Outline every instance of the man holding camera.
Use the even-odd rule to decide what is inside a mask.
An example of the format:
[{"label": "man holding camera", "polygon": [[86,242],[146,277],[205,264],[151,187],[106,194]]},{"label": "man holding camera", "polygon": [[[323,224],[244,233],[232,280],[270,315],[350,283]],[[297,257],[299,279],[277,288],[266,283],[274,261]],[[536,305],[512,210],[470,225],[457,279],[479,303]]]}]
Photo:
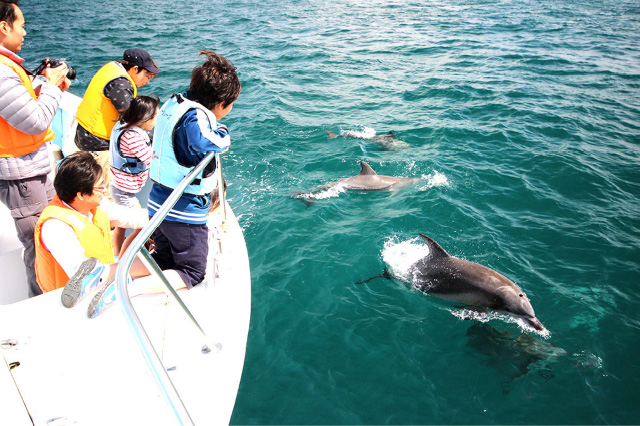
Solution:
[{"label": "man holding camera", "polygon": [[78,123],[75,139],[75,144],[79,149],[92,152],[98,163],[102,166],[106,187],[109,188],[110,173],[108,161],[109,155],[109,143],[112,129],[122,114],[128,109],[132,99],[136,97],[137,87],[141,87],[149,83],[151,79],[159,73],[159,69],[147,51],[139,48],[132,48],[125,51],[121,61],[113,61],[106,64],[95,74],[86,90],[82,101],[78,108],[76,119]]},{"label": "man holding camera", "polygon": [[39,88],[33,89],[31,74],[21,64],[25,61],[16,54],[21,50],[26,32],[24,28],[25,20],[19,5],[19,0],[0,0],[0,200],[10,209],[17,230],[18,236],[24,247],[24,262],[26,266],[30,297],[43,293],[36,282],[34,267],[35,254],[34,237],[34,228],[40,214],[55,194],[52,183],[47,176],[51,169],[46,141],[54,140],[54,134],[50,128],[63,92],[71,85],[67,76],[68,68],[65,63],[55,68],[47,67],[42,72],[46,80]]}]

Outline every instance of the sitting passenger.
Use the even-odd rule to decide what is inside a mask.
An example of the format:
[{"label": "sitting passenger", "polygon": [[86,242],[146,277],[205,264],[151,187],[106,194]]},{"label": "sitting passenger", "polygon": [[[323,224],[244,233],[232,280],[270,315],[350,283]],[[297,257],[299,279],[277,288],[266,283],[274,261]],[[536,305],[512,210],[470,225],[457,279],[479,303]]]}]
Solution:
[{"label": "sitting passenger", "polygon": [[[134,209],[121,207],[109,201],[104,197],[105,187],[102,174],[102,168],[90,153],[81,151],[67,157],[61,162],[53,184],[57,194],[44,210],[36,224],[35,231],[36,258],[35,267],[37,281],[44,293],[63,287],[62,301],[65,306],[71,307],[89,293],[112,279],[116,269],[111,238],[111,225],[139,229],[148,223],[148,217],[145,210],[140,208]],[[148,272],[141,263],[135,263],[131,270],[134,276],[148,276]]]}]

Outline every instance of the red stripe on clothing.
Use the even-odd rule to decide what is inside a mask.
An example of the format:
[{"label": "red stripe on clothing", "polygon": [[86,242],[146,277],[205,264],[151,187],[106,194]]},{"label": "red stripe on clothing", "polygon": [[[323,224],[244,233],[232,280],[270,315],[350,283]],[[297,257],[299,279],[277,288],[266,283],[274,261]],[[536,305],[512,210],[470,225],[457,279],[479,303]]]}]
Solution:
[{"label": "red stripe on clothing", "polygon": [[[136,131],[128,130],[122,136],[120,140],[120,148],[123,156],[134,157],[139,159],[149,167],[152,159],[152,151],[151,146],[147,145],[146,141]],[[116,187],[123,191],[135,193],[139,192],[146,182],[149,172],[145,171],[137,175],[133,175],[111,168],[112,181]]]}]

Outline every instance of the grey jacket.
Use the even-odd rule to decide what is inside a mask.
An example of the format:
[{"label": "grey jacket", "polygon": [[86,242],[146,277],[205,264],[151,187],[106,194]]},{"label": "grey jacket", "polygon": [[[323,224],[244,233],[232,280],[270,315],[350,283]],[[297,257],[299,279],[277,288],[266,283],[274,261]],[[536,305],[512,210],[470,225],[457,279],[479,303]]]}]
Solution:
[{"label": "grey jacket", "polygon": [[[18,74],[4,64],[0,64],[0,117],[4,118],[12,127],[24,133],[36,135],[45,131],[51,124],[63,94],[59,88],[46,82],[42,83],[37,100],[34,100],[27,90],[22,84]],[[47,148],[47,144],[43,144],[40,148],[29,154],[19,157],[0,157],[0,180],[17,180],[49,173],[51,169]]]}]

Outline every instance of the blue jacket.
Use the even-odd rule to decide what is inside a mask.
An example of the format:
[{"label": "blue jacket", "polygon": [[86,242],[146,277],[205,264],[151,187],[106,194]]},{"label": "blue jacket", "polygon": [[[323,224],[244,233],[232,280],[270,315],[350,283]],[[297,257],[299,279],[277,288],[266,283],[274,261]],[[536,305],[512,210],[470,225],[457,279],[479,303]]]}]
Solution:
[{"label": "blue jacket", "polygon": [[[154,131],[154,155],[151,166],[150,177],[154,182],[149,196],[148,207],[150,216],[154,215],[180,181],[185,176],[211,151],[223,151],[229,146],[230,140],[229,133],[226,127],[215,120],[215,116],[199,104],[188,100],[187,95],[175,95],[164,104],[159,114]],[[215,163],[212,168],[207,167],[196,183],[189,186],[186,193],[179,199],[165,220],[194,224],[206,224],[210,201],[209,194],[216,186]]]}]

